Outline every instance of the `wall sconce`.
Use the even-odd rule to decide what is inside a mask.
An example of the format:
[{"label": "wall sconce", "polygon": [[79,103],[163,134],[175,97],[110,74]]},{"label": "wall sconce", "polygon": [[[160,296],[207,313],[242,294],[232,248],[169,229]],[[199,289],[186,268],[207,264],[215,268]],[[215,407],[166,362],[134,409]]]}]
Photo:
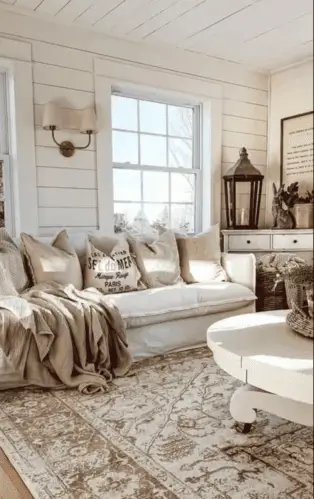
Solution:
[{"label": "wall sconce", "polygon": [[58,142],[55,137],[55,132],[62,129],[61,111],[59,107],[56,103],[50,102],[45,105],[43,119],[43,129],[52,131],[52,138],[54,142],[59,148],[60,152],[63,156],[68,158],[73,156],[76,150],[83,150],[88,148],[91,143],[91,135],[97,133],[96,116],[95,112],[93,108],[87,108],[81,111],[81,120],[80,133],[88,135],[88,142],[86,146],[75,146],[72,142],[68,141]]}]

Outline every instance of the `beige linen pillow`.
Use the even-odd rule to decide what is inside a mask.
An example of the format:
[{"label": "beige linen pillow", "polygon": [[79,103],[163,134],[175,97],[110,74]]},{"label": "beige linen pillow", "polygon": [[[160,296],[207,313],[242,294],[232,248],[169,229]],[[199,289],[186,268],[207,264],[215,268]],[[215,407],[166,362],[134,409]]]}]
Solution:
[{"label": "beige linen pillow", "polygon": [[0,231],[0,295],[16,295],[20,293],[30,286],[30,284],[23,261],[22,255],[19,249],[15,244],[5,229],[1,228]]},{"label": "beige linen pillow", "polygon": [[[115,240],[115,244],[112,248],[112,239],[90,237],[87,244],[86,261],[84,276],[84,288],[94,287],[105,294],[120,293],[142,289],[144,289],[140,282],[140,273],[132,257],[127,240],[121,238]],[[96,242],[103,249],[97,249],[92,242]]]},{"label": "beige linen pillow", "polygon": [[40,242],[30,235],[24,233],[20,234],[23,247],[32,276],[34,284],[38,284],[44,282],[55,282],[66,285],[71,283],[76,289],[81,290],[83,286],[83,277],[79,259],[74,249],[70,244],[68,235],[66,229],[56,235],[51,245]]},{"label": "beige linen pillow", "polygon": [[171,231],[165,231],[154,241],[150,242],[130,237],[129,242],[132,252],[135,256],[137,265],[140,271],[144,284],[150,288],[154,288],[177,284],[183,282],[180,273],[180,266],[178,249],[175,236]]},{"label": "beige linen pillow", "polygon": [[207,232],[194,236],[177,236],[177,241],[180,258],[181,272],[181,276],[186,283],[206,283],[210,281],[228,281],[227,275],[221,264],[220,238],[219,225],[217,224]]}]

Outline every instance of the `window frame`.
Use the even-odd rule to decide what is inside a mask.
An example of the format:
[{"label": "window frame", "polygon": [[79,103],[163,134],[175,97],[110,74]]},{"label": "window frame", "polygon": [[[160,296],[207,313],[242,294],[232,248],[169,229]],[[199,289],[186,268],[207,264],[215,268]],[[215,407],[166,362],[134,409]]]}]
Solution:
[{"label": "window frame", "polygon": [[96,162],[98,187],[98,226],[100,231],[113,234],[114,223],[113,204],[112,131],[111,114],[111,95],[113,91],[119,90],[132,96],[143,98],[146,94],[151,98],[164,98],[165,96],[173,102],[201,105],[201,143],[202,175],[201,198],[198,202],[202,213],[202,231],[207,230],[212,225],[220,222],[221,212],[222,132],[223,100],[223,85],[219,82],[202,78],[193,74],[181,72],[175,69],[171,70],[151,65],[144,65],[139,62],[124,60],[114,60],[107,58],[95,58],[94,62],[95,80],[95,100],[99,132],[96,137]]},{"label": "window frame", "polygon": [[0,56],[0,72],[6,74],[6,102],[7,124],[7,152],[0,157],[5,158],[5,167],[7,171],[7,189],[9,195],[5,196],[7,204],[7,229],[13,237],[24,231],[33,234],[38,234],[38,213],[35,148],[33,89],[32,64],[30,60],[14,60]]},{"label": "window frame", "polygon": [[11,168],[10,153],[10,107],[9,78],[8,70],[0,65],[0,142],[0,159],[3,163],[2,168],[3,168],[4,212],[4,227],[10,234],[14,234],[15,229],[14,222],[14,204],[12,183],[13,183]]},{"label": "window frame", "polygon": [[[0,66],[0,153],[2,156],[9,154],[9,132],[8,113],[8,109],[9,99],[8,90],[7,71]],[[1,90],[3,88],[3,93]]]},{"label": "window frame", "polygon": [[[141,101],[163,104],[168,106],[181,107],[192,109],[194,114],[193,120],[192,141],[192,168],[168,166],[147,165],[139,163],[119,163],[112,160],[112,164],[113,170],[131,170],[141,172],[140,178],[141,201],[130,201],[116,200],[113,193],[113,203],[136,204],[140,204],[142,209],[148,202],[143,200],[143,184],[144,172],[160,172],[169,174],[169,188],[168,201],[162,202],[150,202],[153,204],[167,205],[170,212],[170,222],[171,220],[171,206],[180,204],[193,206],[194,216],[194,230],[188,233],[195,233],[200,231],[202,227],[202,204],[201,200],[202,194],[201,186],[202,182],[201,140],[200,132],[201,128],[201,105],[183,103],[177,100],[174,101],[166,98],[162,99],[139,94],[131,94],[113,88],[111,95],[136,100],[137,104],[137,118],[139,126],[139,105]],[[171,202],[171,173],[180,173],[193,175],[195,179],[194,188],[194,198],[192,202]],[[121,132],[132,133],[138,137],[138,158],[140,159],[141,155],[140,146],[140,135],[148,135],[158,137],[165,137],[167,140],[167,159],[169,160],[168,138],[183,138],[168,134],[168,113],[166,119],[166,133],[143,132],[139,128],[135,131],[111,127],[111,133],[116,131]]]}]

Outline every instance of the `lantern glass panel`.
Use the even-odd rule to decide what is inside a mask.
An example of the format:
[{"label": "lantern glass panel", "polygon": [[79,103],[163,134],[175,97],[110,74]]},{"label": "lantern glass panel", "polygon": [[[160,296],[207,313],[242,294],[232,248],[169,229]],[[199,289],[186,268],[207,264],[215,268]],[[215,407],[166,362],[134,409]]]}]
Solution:
[{"label": "lantern glass panel", "polygon": [[227,224],[228,228],[241,229],[256,229],[258,226],[258,217],[260,201],[260,194],[262,183],[261,179],[245,179],[229,178],[225,183],[225,190],[227,190],[226,202],[227,204]]}]

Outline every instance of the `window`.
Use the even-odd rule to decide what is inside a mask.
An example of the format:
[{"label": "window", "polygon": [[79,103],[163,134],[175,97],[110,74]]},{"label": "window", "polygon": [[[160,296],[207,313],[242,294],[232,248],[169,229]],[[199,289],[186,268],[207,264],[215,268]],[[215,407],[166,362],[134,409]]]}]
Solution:
[{"label": "window", "polygon": [[0,228],[8,225],[6,222],[6,207],[7,203],[6,202],[5,195],[7,194],[6,181],[8,162],[8,138],[7,115],[6,102],[7,104],[6,79],[6,74],[2,72],[0,67]]},{"label": "window", "polygon": [[192,233],[197,229],[200,221],[195,199],[199,198],[200,173],[199,108],[145,100],[118,95],[112,95],[112,128],[115,232],[127,230],[135,232],[158,232],[160,228],[167,227],[183,232]]},{"label": "window", "polygon": [[4,227],[14,236],[13,208],[12,183],[10,165],[9,117],[9,93],[8,88],[9,84],[9,80],[7,71],[2,69],[0,65],[0,228]]}]

